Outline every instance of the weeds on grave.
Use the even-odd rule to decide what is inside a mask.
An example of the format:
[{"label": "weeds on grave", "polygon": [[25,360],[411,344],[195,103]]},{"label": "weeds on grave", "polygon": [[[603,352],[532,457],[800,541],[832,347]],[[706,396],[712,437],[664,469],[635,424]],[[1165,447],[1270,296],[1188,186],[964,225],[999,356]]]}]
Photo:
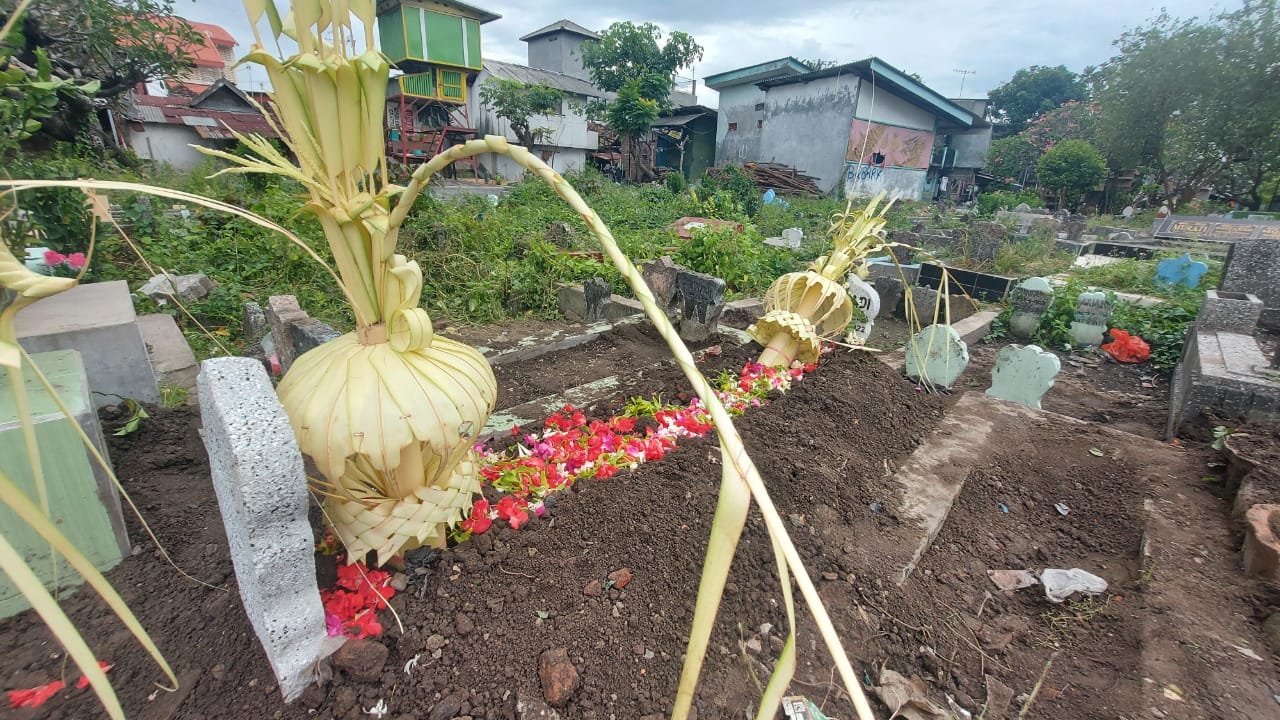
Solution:
[{"label": "weeds on grave", "polygon": [[1220,425],[1214,427],[1212,432],[1213,436],[1213,440],[1211,446],[1214,450],[1221,451],[1225,450],[1225,443],[1227,438],[1239,431],[1238,428],[1231,428]]},{"label": "weeds on grave", "polygon": [[143,405],[133,398],[124,398],[125,411],[129,414],[124,423],[112,434],[116,436],[125,436],[136,432],[140,427],[142,420],[150,418],[150,416]]},{"label": "weeds on grave", "polygon": [[1105,614],[1110,607],[1113,595],[1100,600],[1092,595],[1081,598],[1074,598],[1066,600],[1062,609],[1049,611],[1042,613],[1040,618],[1047,623],[1050,633],[1050,639],[1055,642],[1062,640],[1073,631],[1076,626],[1088,623]]}]

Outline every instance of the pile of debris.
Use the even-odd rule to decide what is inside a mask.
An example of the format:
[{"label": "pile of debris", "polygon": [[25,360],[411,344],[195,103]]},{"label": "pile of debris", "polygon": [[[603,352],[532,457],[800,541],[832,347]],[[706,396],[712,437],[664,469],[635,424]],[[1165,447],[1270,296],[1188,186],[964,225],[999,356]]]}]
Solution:
[{"label": "pile of debris", "polygon": [[[815,195],[820,194],[815,178],[786,165],[777,163],[760,163],[750,162],[742,165],[741,170],[753,178],[757,186],[763,190],[772,189],[780,193],[802,193]],[[725,168],[710,168],[707,173],[713,177],[720,178],[725,174]]]}]

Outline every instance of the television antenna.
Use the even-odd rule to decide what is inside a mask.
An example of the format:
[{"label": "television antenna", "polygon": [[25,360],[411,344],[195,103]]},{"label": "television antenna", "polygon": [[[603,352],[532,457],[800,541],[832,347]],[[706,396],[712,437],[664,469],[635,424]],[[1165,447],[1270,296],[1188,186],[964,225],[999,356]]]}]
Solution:
[{"label": "television antenna", "polygon": [[963,69],[953,69],[953,72],[960,74],[962,77],[960,89],[959,93],[959,97],[963,97],[963,88],[968,75],[976,74],[976,71]]}]

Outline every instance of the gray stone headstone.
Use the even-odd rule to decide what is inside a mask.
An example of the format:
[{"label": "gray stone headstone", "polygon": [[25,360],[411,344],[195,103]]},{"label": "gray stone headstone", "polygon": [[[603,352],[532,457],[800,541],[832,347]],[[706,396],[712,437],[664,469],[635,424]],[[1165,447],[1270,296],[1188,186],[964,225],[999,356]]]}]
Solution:
[{"label": "gray stone headstone", "polygon": [[612,288],[609,282],[601,277],[587,279],[584,283],[584,297],[586,306],[585,319],[587,323],[598,322],[606,319],[608,306],[611,301]]},{"label": "gray stone headstone", "polygon": [[1074,344],[1078,345],[1095,346],[1100,345],[1108,329],[1108,324],[1114,307],[1107,297],[1106,292],[1082,292],[1078,297],[1075,315],[1070,331]]},{"label": "gray stone headstone", "polygon": [[1234,242],[1223,269],[1218,290],[1234,293],[1246,293],[1256,295],[1265,305],[1259,321],[1260,326],[1273,330],[1280,329],[1280,238],[1238,240]]},{"label": "gray stone headstone", "polygon": [[225,527],[239,589],[248,618],[264,648],[284,699],[291,702],[313,681],[313,665],[340,647],[342,638],[329,638],[316,580],[313,533],[308,518],[309,498],[303,460],[287,417],[261,364],[250,358],[222,357],[203,361],[197,382],[205,445],[209,455],[211,475]]},{"label": "gray stone headstone", "polygon": [[1081,215],[1071,215],[1065,221],[1062,228],[1066,235],[1066,241],[1073,242],[1079,241],[1087,228],[1087,221],[1085,217]]},{"label": "gray stone headstone", "polygon": [[924,328],[912,336],[906,347],[906,375],[919,382],[947,388],[951,388],[967,366],[969,359],[967,346],[953,326],[936,324]]},{"label": "gray stone headstone", "polygon": [[679,334],[683,340],[695,342],[705,340],[715,335],[718,331],[718,320],[724,309],[725,281],[710,275],[682,269],[676,276],[676,292],[681,311]]},{"label": "gray stone headstone", "polygon": [[544,234],[544,239],[558,247],[564,249],[573,248],[576,244],[576,239],[577,233],[569,224],[562,221],[555,221],[550,224]]},{"label": "gray stone headstone", "polygon": [[1028,339],[1034,335],[1044,314],[1051,304],[1054,296],[1053,289],[1047,279],[1035,276],[1024,281],[1011,293],[1011,304],[1010,331],[1017,337]]},{"label": "gray stone headstone", "polygon": [[674,302],[676,291],[676,276],[682,268],[674,263],[669,256],[663,256],[658,259],[644,263],[641,272],[643,279],[653,294],[657,305],[665,311],[669,320],[675,321],[679,314],[679,308]]},{"label": "gray stone headstone", "polygon": [[300,307],[295,296],[289,295],[269,296],[265,312],[272,338],[272,343],[283,372],[287,372],[296,358],[291,327],[293,323],[310,318]]},{"label": "gray stone headstone", "polygon": [[881,300],[881,311],[890,316],[897,314],[905,293],[904,284],[901,278],[886,276],[873,277],[873,286]]},{"label": "gray stone headstone", "polygon": [[255,302],[249,302],[244,304],[243,313],[243,326],[245,338],[254,343],[258,342],[269,331],[269,327],[266,316],[261,306]]},{"label": "gray stone headstone", "polygon": [[875,288],[854,273],[850,273],[846,282],[846,288],[854,302],[855,307],[866,317],[862,320],[855,319],[849,334],[849,342],[854,343],[865,343],[870,337],[874,322],[881,308],[881,299]]},{"label": "gray stone headstone", "polygon": [[988,395],[1039,409],[1041,398],[1052,386],[1061,366],[1059,358],[1035,345],[1022,346],[1013,344],[1004,347],[999,351],[992,377],[992,386],[986,391]]},{"label": "gray stone headstone", "polygon": [[290,332],[294,358],[301,357],[304,353],[325,343],[339,338],[342,334],[330,326],[316,319],[308,317],[290,324]]},{"label": "gray stone headstone", "polygon": [[1031,213],[1032,209],[1027,203],[1022,203],[1013,208],[1012,212],[1021,213]]},{"label": "gray stone headstone", "polygon": [[1121,232],[1116,232],[1109,235],[1108,242],[1118,244],[1128,244],[1134,242],[1133,236],[1129,232],[1123,231]]},{"label": "gray stone headstone", "polygon": [[1003,245],[1007,242],[1008,230],[1004,224],[997,222],[978,222],[973,224],[969,239],[969,255],[972,259],[982,261],[989,261],[994,259]]}]

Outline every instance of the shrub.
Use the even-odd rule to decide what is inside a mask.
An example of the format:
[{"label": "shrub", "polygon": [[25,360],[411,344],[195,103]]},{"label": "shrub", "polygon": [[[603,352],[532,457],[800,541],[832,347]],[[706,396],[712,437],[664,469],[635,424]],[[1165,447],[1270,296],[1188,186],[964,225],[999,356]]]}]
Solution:
[{"label": "shrub", "polygon": [[979,215],[986,217],[994,216],[997,211],[1011,209],[1021,204],[1025,204],[1034,209],[1045,206],[1035,191],[1031,190],[1014,191],[998,190],[993,192],[983,193],[976,197],[976,209]]},{"label": "shrub", "polygon": [[1100,153],[1087,142],[1080,140],[1067,140],[1057,144],[1040,158],[1036,166],[1037,177],[1042,186],[1058,194],[1060,205],[1077,206],[1080,195],[1094,188],[1105,179],[1107,172],[1106,162]]}]

